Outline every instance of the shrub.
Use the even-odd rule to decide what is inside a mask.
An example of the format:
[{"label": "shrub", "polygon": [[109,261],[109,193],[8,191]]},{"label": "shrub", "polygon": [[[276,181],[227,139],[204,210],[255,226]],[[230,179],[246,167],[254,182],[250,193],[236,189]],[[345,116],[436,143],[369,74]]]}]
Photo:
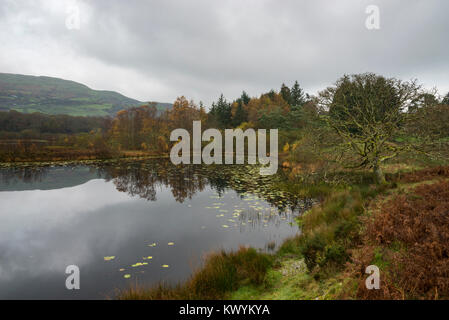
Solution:
[{"label": "shrub", "polygon": [[303,234],[300,237],[299,246],[308,268],[311,270],[316,267],[324,268],[331,267],[338,269],[342,268],[350,255],[346,251],[358,241],[360,224],[358,217],[364,212],[363,202],[361,194],[359,190],[354,190],[340,192],[332,195],[319,206],[312,209],[299,219]]}]

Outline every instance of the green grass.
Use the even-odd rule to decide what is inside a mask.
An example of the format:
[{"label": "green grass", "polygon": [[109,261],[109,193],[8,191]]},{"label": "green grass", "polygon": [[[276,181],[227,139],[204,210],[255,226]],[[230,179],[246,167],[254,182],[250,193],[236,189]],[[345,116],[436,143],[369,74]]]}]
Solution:
[{"label": "green grass", "polygon": [[297,198],[323,198],[334,192],[337,188],[342,189],[342,186],[333,186],[329,184],[325,183],[308,183],[292,181],[282,181],[274,184],[274,189],[286,192],[290,194],[294,194]]},{"label": "green grass", "polygon": [[281,265],[275,269],[270,269],[267,273],[264,284],[259,286],[249,285],[241,287],[231,294],[230,299],[241,300],[315,300],[332,299],[339,295],[344,286],[342,280],[335,278],[328,279],[321,281],[316,281],[308,271],[303,260],[288,259],[281,262]]}]

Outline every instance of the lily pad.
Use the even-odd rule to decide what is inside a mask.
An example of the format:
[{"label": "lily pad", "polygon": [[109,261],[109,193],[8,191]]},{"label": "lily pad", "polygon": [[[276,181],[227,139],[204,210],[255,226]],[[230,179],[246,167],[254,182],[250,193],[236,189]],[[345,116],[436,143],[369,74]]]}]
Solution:
[{"label": "lily pad", "polygon": [[147,265],[149,264],[147,262],[143,262],[142,264],[142,262],[138,262],[138,263],[133,264],[132,267],[137,267]]}]

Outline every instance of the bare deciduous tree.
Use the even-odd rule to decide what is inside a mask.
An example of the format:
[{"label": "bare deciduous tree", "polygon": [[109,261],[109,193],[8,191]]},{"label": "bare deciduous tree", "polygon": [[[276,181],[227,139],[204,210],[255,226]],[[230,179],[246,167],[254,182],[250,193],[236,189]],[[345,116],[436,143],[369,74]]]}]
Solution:
[{"label": "bare deciduous tree", "polygon": [[344,141],[344,148],[351,151],[355,158],[355,163],[351,167],[372,167],[377,183],[385,183],[385,178],[381,166],[384,161],[396,157],[400,152],[409,147],[395,142],[393,138],[404,126],[410,109],[419,107],[422,95],[421,86],[415,81],[406,82],[393,78],[387,78],[371,73],[365,73],[350,76],[346,75],[337,81],[335,86],[328,88],[320,93],[320,104],[328,113],[325,119]]}]

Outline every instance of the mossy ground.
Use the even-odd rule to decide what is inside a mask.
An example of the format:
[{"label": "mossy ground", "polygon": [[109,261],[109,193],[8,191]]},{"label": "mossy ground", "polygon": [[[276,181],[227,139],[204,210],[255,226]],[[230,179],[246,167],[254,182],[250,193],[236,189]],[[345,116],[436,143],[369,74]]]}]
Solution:
[{"label": "mossy ground", "polygon": [[279,266],[269,270],[266,275],[264,284],[258,287],[252,286],[245,286],[241,287],[236,291],[230,295],[230,299],[245,300],[319,300],[334,299],[342,292],[344,279],[334,278],[318,281],[314,279],[312,275],[308,272],[304,259],[287,259],[279,262]]}]

